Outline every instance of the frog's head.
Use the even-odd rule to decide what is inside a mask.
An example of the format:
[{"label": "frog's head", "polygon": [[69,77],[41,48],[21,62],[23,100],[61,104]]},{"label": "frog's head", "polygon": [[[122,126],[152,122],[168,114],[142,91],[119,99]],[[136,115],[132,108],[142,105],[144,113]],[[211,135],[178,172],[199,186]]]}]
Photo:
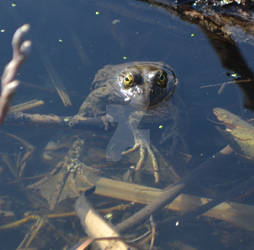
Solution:
[{"label": "frog's head", "polygon": [[126,67],[123,67],[123,70],[118,73],[117,79],[117,83],[115,86],[119,95],[123,97],[125,102],[135,106],[139,108],[145,109],[155,105],[159,103],[167,97],[172,96],[175,90],[177,83],[177,79],[172,69],[167,65],[161,63],[155,62],[138,62],[136,63],[126,64]]}]

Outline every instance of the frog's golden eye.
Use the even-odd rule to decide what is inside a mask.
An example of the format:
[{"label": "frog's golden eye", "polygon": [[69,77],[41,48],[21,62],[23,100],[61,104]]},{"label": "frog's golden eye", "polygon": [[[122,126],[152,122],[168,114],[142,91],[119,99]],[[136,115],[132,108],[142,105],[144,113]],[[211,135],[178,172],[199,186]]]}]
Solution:
[{"label": "frog's golden eye", "polygon": [[123,78],[123,84],[125,88],[129,88],[133,86],[134,82],[134,78],[132,74],[131,73],[127,73]]},{"label": "frog's golden eye", "polygon": [[160,71],[158,75],[157,83],[161,88],[165,88],[167,85],[167,81],[168,81],[167,77],[167,73],[164,71]]}]

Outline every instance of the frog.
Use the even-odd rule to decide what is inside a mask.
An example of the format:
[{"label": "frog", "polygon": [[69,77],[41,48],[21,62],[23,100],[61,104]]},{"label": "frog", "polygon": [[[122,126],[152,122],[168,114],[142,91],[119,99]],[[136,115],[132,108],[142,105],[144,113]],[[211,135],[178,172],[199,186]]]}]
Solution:
[{"label": "frog", "polygon": [[[71,121],[72,127],[78,119],[82,117],[104,117],[105,129],[107,130],[110,125],[114,122],[118,122],[118,126],[111,140],[119,143],[113,148],[120,150],[122,155],[127,155],[135,151],[139,150],[139,158],[136,163],[135,171],[139,171],[143,165],[146,155],[149,157],[153,167],[154,182],[159,183],[159,166],[156,154],[156,150],[150,143],[150,137],[146,130],[138,129],[139,123],[161,123],[164,121],[172,120],[172,114],[176,110],[172,100],[178,83],[178,79],[172,67],[166,63],[149,61],[136,61],[115,65],[107,65],[98,71],[95,76],[91,86],[91,91],[82,104],[78,112]],[[133,145],[129,144],[129,137],[132,137]]]}]

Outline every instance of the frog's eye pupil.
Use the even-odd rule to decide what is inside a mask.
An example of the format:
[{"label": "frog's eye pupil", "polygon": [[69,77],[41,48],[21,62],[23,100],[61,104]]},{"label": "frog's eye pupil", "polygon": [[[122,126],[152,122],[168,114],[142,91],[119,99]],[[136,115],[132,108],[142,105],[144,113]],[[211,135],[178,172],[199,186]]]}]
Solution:
[{"label": "frog's eye pupil", "polygon": [[160,74],[159,74],[157,83],[161,88],[165,88],[167,84],[167,76],[165,72],[160,72]]},{"label": "frog's eye pupil", "polygon": [[133,86],[134,78],[132,74],[128,74],[124,76],[123,79],[123,84],[125,88],[129,88]]}]

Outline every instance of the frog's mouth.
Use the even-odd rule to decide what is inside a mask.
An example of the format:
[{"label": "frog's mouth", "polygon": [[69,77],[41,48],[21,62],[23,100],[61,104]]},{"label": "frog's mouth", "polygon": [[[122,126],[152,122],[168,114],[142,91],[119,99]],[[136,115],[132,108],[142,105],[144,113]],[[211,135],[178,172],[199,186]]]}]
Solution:
[{"label": "frog's mouth", "polygon": [[173,91],[169,91],[171,89],[161,88],[152,83],[143,83],[145,84],[135,86],[130,90],[127,93],[126,91],[123,93],[125,97],[124,102],[130,104],[134,106],[138,109],[146,109],[152,106],[156,105],[160,103],[166,98],[173,95]]},{"label": "frog's mouth", "polygon": [[124,99],[125,103],[131,104],[137,108],[141,108],[143,109],[149,107],[150,103],[150,97],[154,91],[150,88],[150,89],[145,88],[141,85],[137,85],[126,91],[121,91],[125,97]]}]

